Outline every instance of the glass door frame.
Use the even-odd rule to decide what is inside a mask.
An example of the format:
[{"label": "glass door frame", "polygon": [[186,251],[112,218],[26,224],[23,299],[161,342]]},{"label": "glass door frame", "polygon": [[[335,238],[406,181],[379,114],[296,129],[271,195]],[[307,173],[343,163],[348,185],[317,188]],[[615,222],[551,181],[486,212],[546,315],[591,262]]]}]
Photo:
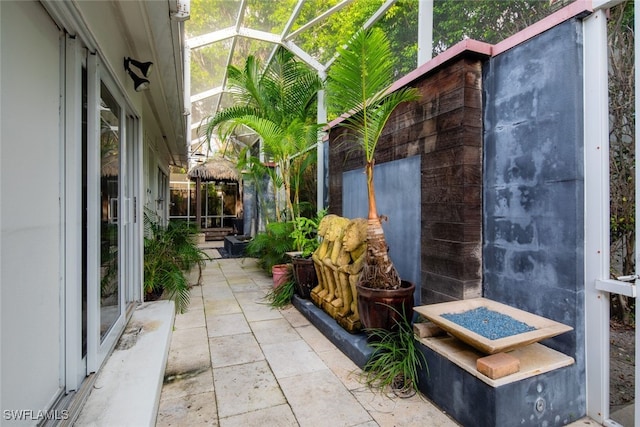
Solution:
[{"label": "glass door frame", "polygon": [[[133,303],[139,301],[134,291],[136,286],[141,287],[141,282],[134,278],[139,277],[140,245],[136,244],[135,230],[134,221],[141,217],[135,214],[133,201],[139,186],[139,180],[133,172],[134,168],[132,160],[136,158],[140,139],[139,120],[122,94],[123,92],[107,72],[97,54],[90,54],[87,61],[88,67],[88,150],[87,157],[88,181],[87,208],[88,220],[87,233],[89,237],[87,247],[88,257],[88,288],[87,292],[88,308],[87,321],[88,325],[87,374],[97,371],[111,352],[120,336],[132,311]],[[117,216],[118,232],[118,286],[119,310],[117,319],[103,338],[100,331],[101,317],[100,296],[100,235],[101,231],[100,192],[101,169],[100,134],[100,114],[101,84],[104,84],[119,106],[119,141],[120,147],[119,172],[120,176],[118,194],[119,199]]]},{"label": "glass door frame", "polygon": [[82,69],[86,62],[86,48],[76,39],[66,35],[61,43],[62,77],[65,83],[62,94],[64,110],[60,137],[64,144],[63,175],[62,191],[64,203],[64,229],[63,250],[64,258],[62,262],[64,267],[64,310],[62,311],[64,330],[62,337],[63,369],[64,388],[67,392],[78,389],[87,374],[87,356],[83,352],[82,344],[88,332],[83,325],[83,288],[86,283],[83,276],[82,259],[84,234],[82,215],[83,178],[82,174],[83,164],[83,130],[82,116],[83,104]]}]

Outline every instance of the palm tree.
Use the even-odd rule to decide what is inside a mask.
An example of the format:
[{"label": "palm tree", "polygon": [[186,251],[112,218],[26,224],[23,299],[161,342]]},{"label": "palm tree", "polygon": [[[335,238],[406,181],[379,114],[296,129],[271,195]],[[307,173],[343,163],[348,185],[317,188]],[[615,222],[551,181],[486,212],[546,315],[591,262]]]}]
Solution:
[{"label": "palm tree", "polygon": [[274,184],[281,183],[285,194],[285,218],[280,218],[280,214],[277,210],[277,219],[294,220],[299,214],[298,207],[299,197],[299,176],[315,154],[310,148],[317,140],[318,132],[322,126],[316,123],[316,94],[322,86],[322,81],[315,72],[299,61],[295,60],[293,54],[284,49],[279,49],[270,63],[263,70],[255,56],[248,56],[243,70],[230,65],[228,72],[231,91],[236,104],[217,113],[208,120],[206,127],[206,136],[210,140],[215,131],[228,134],[230,130],[243,125],[255,131],[261,138],[264,152],[276,163],[280,176]]},{"label": "palm tree", "polygon": [[375,153],[380,135],[393,110],[403,102],[417,100],[420,96],[415,88],[403,88],[393,92],[387,92],[394,79],[394,63],[389,41],[383,31],[376,28],[359,30],[353,37],[347,47],[338,48],[339,55],[329,70],[327,84],[327,101],[332,111],[343,112],[342,120],[338,125],[347,129],[344,137],[364,151],[368,200],[367,257],[359,282],[368,287],[379,289],[397,289],[402,284],[399,276],[388,255],[388,250],[376,204],[374,185],[374,175]]}]

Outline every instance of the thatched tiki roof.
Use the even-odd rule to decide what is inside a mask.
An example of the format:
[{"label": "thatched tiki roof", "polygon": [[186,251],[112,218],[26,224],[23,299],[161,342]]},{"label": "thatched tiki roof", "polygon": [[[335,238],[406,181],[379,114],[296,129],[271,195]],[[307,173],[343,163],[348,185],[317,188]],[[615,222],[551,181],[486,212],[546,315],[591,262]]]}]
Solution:
[{"label": "thatched tiki roof", "polygon": [[213,159],[198,165],[190,169],[187,174],[188,178],[195,182],[200,177],[201,182],[218,181],[231,181],[238,182],[240,177],[236,166],[233,162],[226,159]]}]

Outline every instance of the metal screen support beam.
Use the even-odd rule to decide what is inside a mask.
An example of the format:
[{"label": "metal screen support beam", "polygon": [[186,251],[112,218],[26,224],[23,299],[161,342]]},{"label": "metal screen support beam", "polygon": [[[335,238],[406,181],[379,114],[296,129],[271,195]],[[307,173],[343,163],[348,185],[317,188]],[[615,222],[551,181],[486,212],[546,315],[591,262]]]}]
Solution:
[{"label": "metal screen support beam", "polygon": [[[640,236],[638,232],[638,223],[637,218],[638,208],[638,204],[640,200],[640,189],[638,184],[640,181],[640,171],[638,166],[638,162],[640,158],[640,146],[638,143],[640,136],[640,126],[638,126],[638,112],[640,108],[640,91],[637,84],[640,80],[640,64],[639,53],[640,42],[638,37],[634,35],[634,83],[635,103],[634,108],[635,130],[635,205],[636,225],[635,236],[636,240],[635,245],[635,257],[636,275],[640,268],[640,245]],[[640,419],[640,404],[637,397],[640,392],[640,366],[636,361],[635,366],[635,381],[634,404],[634,419],[637,424]],[[640,331],[636,324],[635,333],[635,361],[640,360],[640,345],[638,345],[640,337]],[[640,26],[640,16],[634,2],[634,28],[636,32]],[[639,303],[635,303],[635,318],[639,320],[640,312]],[[636,286],[639,282],[636,278]]]},{"label": "metal screen support beam", "polygon": [[607,34],[605,11],[599,10],[584,20],[584,137],[585,225],[585,335],[587,407],[587,415],[601,424],[609,417],[609,326],[607,321],[609,314],[609,292],[597,289],[597,281],[609,279],[609,238],[607,225],[609,220],[609,171],[608,140],[609,136],[608,109]]},{"label": "metal screen support beam", "polygon": [[[317,152],[317,210],[318,212],[327,207],[328,200],[327,199],[326,194],[328,186],[328,168],[325,159],[325,153],[328,149],[328,142],[323,141],[324,136],[323,132],[319,132],[318,141],[316,148]],[[317,112],[317,122],[320,124],[327,122],[327,117],[325,93],[326,92],[323,90],[318,91]],[[327,77],[321,71],[318,76],[323,80]]]},{"label": "metal screen support beam", "polygon": [[418,52],[417,65],[418,67],[430,60],[432,58],[433,46],[433,8],[434,4],[433,0],[420,0],[419,3],[418,30]]}]

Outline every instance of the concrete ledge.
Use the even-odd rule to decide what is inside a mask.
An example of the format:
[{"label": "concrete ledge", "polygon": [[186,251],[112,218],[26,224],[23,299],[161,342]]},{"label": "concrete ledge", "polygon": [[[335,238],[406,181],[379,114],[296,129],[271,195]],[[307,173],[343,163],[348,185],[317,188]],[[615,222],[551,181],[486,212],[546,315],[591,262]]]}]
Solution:
[{"label": "concrete ledge", "polygon": [[367,342],[367,338],[365,333],[352,334],[348,332],[343,328],[331,317],[325,312],[313,304],[311,300],[303,299],[297,295],[293,295],[292,304],[326,337],[358,366],[363,368],[369,359],[373,351]]},{"label": "concrete ledge", "polygon": [[93,389],[80,413],[76,425],[83,426],[155,426],[159,402],[174,320],[174,303],[170,301],[157,301],[142,304],[136,308],[117,346],[100,371]]}]

